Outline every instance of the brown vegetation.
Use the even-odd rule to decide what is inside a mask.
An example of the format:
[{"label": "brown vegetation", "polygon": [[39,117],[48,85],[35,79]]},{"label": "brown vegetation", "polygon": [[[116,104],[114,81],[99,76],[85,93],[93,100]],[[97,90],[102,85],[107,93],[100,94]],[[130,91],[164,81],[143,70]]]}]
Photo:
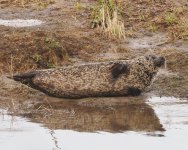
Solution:
[{"label": "brown vegetation", "polygon": [[[97,1],[61,1],[35,0],[30,1],[22,0],[0,0],[0,19],[33,18],[41,20],[45,22],[42,26],[31,27],[27,28],[19,28],[7,27],[0,25],[0,68],[1,74],[10,74],[43,68],[47,68],[83,62],[94,61],[102,61],[112,59],[125,59],[134,58],[147,53],[158,54],[166,57],[167,63],[167,72],[162,72],[156,79],[152,86],[148,88],[146,92],[167,96],[188,97],[188,45],[188,4],[187,0],[122,0],[121,3],[120,15],[124,24],[125,39],[111,38],[105,36],[101,30],[91,28],[90,23],[93,21],[92,14],[93,7],[97,4]],[[149,130],[162,129],[152,109],[145,104],[143,104],[145,97],[116,99],[87,99],[76,102],[72,102],[65,100],[48,97],[37,91],[29,89],[25,86],[4,78],[0,78],[0,108],[8,108],[12,112],[16,114],[29,117],[33,120],[39,122],[44,122],[48,127],[73,129],[74,128],[81,131],[92,131],[100,129],[111,131],[117,129],[110,126],[110,119],[115,118],[115,127],[119,126],[124,130]],[[132,40],[141,38],[146,36],[149,37],[158,33],[162,33],[166,36],[166,40],[162,40],[156,47],[149,39],[147,42],[149,48],[142,48],[134,49],[129,45]],[[100,121],[99,116],[105,117],[102,113],[107,114],[107,118],[104,118],[104,122],[99,126],[96,122],[96,129],[90,126],[94,120],[90,119],[88,125],[81,128],[85,119],[93,116]],[[63,126],[61,114],[67,117],[73,117],[68,114],[73,110],[82,116],[78,116],[75,120],[71,118],[66,127]],[[127,113],[132,111],[133,122],[130,123],[128,115],[123,117],[123,113]],[[79,120],[80,127],[70,126],[71,123],[75,123]],[[145,121],[147,112],[149,115],[149,119]],[[130,110],[127,106],[133,101]],[[150,127],[144,128],[150,122]],[[91,110],[87,116],[86,112]],[[140,43],[145,44],[141,39]],[[142,104],[135,105],[137,102]],[[184,44],[183,48],[180,43]],[[140,114],[137,110],[142,111]],[[83,118],[82,122],[79,118]],[[125,122],[122,122],[123,118]],[[87,105],[94,104],[91,106]]]}]

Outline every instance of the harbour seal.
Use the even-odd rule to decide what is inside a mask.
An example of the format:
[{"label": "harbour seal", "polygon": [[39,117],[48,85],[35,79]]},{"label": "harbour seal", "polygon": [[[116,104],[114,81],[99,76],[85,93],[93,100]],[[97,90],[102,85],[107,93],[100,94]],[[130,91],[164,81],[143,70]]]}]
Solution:
[{"label": "harbour seal", "polygon": [[105,62],[89,63],[78,65],[48,69],[32,71],[27,73],[19,74],[13,76],[13,79],[29,85],[34,88],[39,90],[51,96],[66,98],[74,98],[97,97],[122,96],[132,95],[134,96],[139,95],[144,88],[150,85],[152,80],[154,76],[163,64],[164,66],[165,58],[152,55],[147,56],[143,56],[130,60],[117,60]]}]

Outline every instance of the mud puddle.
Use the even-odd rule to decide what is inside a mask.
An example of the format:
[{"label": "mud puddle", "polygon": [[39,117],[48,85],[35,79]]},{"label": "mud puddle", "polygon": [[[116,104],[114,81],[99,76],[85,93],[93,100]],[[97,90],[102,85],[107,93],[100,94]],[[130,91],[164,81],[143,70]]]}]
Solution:
[{"label": "mud puddle", "polygon": [[31,150],[35,149],[38,150],[46,149],[47,150],[57,150],[61,149],[70,150],[80,149],[85,150],[107,149],[112,150],[117,149],[122,150],[126,148],[129,148],[133,150],[140,149],[150,150],[151,149],[170,149],[174,150],[179,149],[186,150],[187,148],[188,124],[188,101],[183,99],[178,99],[171,97],[152,97],[147,99],[147,104],[150,105],[156,114],[160,121],[160,122],[166,131],[156,131],[152,132],[146,131],[134,131],[134,130],[110,133],[110,132],[99,131],[93,132],[79,132],[72,130],[66,130],[62,129],[54,130],[44,127],[42,124],[30,122],[30,120],[24,118],[7,115],[5,111],[1,110],[0,117],[0,148],[4,150],[11,150],[15,149],[24,150],[26,149]]},{"label": "mud puddle", "polygon": [[127,40],[129,41],[127,46],[132,49],[138,50],[141,49],[154,49],[158,48],[163,49],[174,49],[183,51],[187,51],[188,49],[188,41],[187,39],[183,40],[179,40],[172,42],[165,33],[148,33],[148,35],[143,35],[145,36]]},{"label": "mud puddle", "polygon": [[156,33],[154,34],[150,33],[150,34],[145,36],[133,39],[129,39],[129,42],[128,47],[132,48],[133,49],[139,49],[154,48],[158,46],[162,45],[168,42],[168,39],[166,34],[162,33]]},{"label": "mud puddle", "polygon": [[22,27],[27,27],[38,26],[44,23],[45,22],[39,21],[41,20],[31,19],[24,19],[26,20],[22,19],[18,19],[6,20],[0,19],[0,25],[6,26],[19,28]]}]

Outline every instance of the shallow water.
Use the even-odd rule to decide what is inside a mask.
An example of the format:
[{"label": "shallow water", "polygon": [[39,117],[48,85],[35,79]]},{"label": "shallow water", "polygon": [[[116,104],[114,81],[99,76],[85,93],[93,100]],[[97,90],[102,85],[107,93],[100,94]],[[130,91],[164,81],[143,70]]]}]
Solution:
[{"label": "shallow water", "polygon": [[26,150],[57,150],[61,149],[66,150],[73,150],[77,149],[86,150],[103,150],[105,149],[112,150],[116,149],[121,150],[127,149],[136,150],[154,150],[165,149],[178,150],[176,149],[187,150],[188,123],[188,101],[184,99],[179,99],[172,97],[149,97],[146,101],[154,110],[160,121],[166,131],[147,132],[125,131],[121,133],[113,133],[105,132],[101,131],[92,133],[86,132],[78,132],[71,130],[53,130],[46,128],[41,124],[31,122],[27,119],[19,117],[15,117],[7,115],[5,111],[1,110],[0,117],[0,149],[7,150],[13,150],[17,149],[22,150],[28,149]]},{"label": "shallow water", "polygon": [[0,19],[0,25],[12,27],[18,27],[16,28],[21,27],[28,27],[41,25],[43,22],[39,20],[33,19],[24,19],[26,20],[22,19],[18,19],[6,20]]},{"label": "shallow water", "polygon": [[174,49],[183,51],[187,51],[188,49],[188,42],[185,38],[185,40],[178,40],[175,42],[169,42],[168,36],[166,34],[162,33],[158,33],[152,34],[151,32],[151,35],[140,37],[133,39],[129,39],[129,42],[128,47],[132,49],[148,49],[159,48],[170,49]]},{"label": "shallow water", "polygon": [[165,44],[168,40],[167,36],[163,33],[157,33],[155,34],[154,34],[147,36],[142,37],[133,39],[130,39],[129,42],[128,47],[132,48],[133,49],[137,49],[154,48],[161,45]]}]

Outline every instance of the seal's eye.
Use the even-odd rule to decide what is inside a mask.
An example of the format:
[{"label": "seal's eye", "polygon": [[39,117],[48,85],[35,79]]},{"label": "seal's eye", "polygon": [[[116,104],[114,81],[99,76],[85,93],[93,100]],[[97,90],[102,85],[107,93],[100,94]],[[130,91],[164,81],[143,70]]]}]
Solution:
[{"label": "seal's eye", "polygon": [[149,60],[153,60],[157,58],[157,57],[153,55],[150,55],[146,56],[146,59]]},{"label": "seal's eye", "polygon": [[152,55],[151,56],[151,57],[153,60],[157,58],[156,56]]},{"label": "seal's eye", "polygon": [[149,61],[152,61],[156,67],[162,67],[160,66],[164,65],[165,61],[165,58],[163,57],[157,57],[153,55],[149,55],[145,57],[147,58],[146,59]]}]

